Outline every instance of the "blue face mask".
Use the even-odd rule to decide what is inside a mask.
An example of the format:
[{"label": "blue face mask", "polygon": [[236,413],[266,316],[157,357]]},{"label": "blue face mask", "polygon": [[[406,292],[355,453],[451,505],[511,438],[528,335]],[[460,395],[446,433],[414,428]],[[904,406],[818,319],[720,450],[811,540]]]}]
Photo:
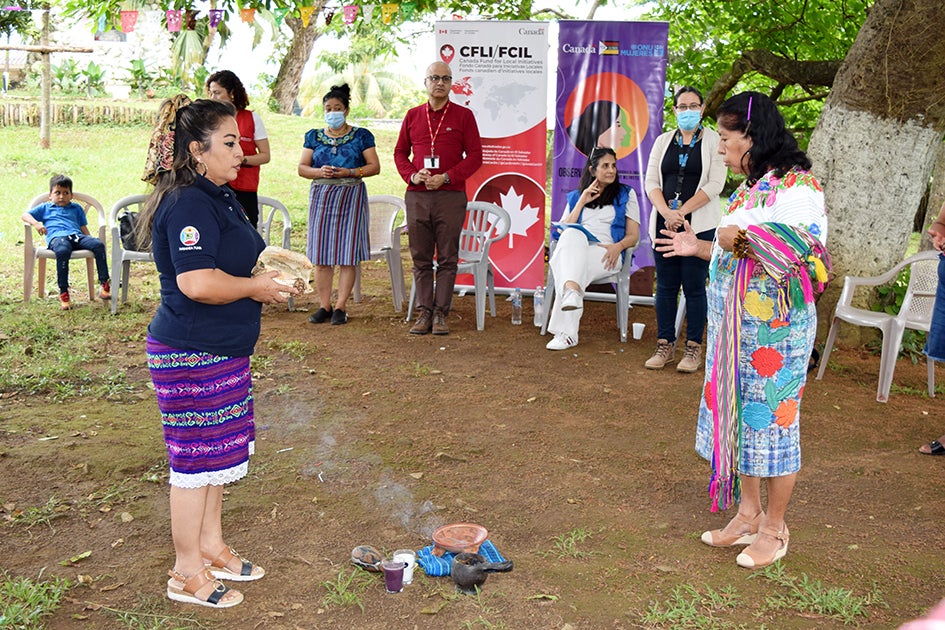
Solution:
[{"label": "blue face mask", "polygon": [[684,131],[692,131],[697,128],[701,120],[701,113],[698,111],[687,110],[687,111],[676,113],[677,123],[679,128]]},{"label": "blue face mask", "polygon": [[325,113],[325,123],[332,129],[339,129],[345,124],[345,116],[344,112],[333,111]]}]

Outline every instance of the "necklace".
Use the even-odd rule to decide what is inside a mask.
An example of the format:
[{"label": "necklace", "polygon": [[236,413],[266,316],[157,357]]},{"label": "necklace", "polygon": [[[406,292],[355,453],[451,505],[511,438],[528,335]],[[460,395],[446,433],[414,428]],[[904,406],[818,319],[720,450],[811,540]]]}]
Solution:
[{"label": "necklace", "polygon": [[325,127],[324,135],[332,147],[331,152],[333,154],[337,154],[337,148],[339,141],[347,135],[351,128],[346,122],[345,124],[336,135],[333,135],[333,129]]}]

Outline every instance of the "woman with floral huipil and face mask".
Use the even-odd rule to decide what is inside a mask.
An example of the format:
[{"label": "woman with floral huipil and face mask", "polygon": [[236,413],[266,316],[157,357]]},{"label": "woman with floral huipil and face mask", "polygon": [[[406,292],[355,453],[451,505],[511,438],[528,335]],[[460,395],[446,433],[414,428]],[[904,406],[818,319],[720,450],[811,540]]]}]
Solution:
[{"label": "woman with floral huipil and face mask", "polygon": [[[373,134],[366,129],[352,126],[347,121],[350,99],[350,87],[345,84],[332,87],[323,99],[325,127],[306,132],[298,173],[301,177],[313,180],[310,188],[307,255],[316,267],[315,285],[321,307],[308,319],[312,323],[346,324],[347,320],[346,302],[353,289],[358,263],[370,258],[368,235],[369,222],[367,193],[363,178],[379,174],[380,166]],[[336,264],[340,268],[336,301],[332,302],[332,281]]]}]

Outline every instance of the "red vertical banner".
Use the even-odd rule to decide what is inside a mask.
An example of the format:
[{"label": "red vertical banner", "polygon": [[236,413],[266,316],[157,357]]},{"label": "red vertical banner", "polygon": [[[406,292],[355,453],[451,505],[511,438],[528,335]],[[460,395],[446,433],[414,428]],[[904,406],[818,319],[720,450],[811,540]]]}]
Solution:
[{"label": "red vertical banner", "polygon": [[[548,63],[548,25],[540,22],[485,22],[464,20],[436,22],[437,57],[451,67],[453,78],[451,100],[473,110],[483,142],[483,166],[466,182],[469,200],[492,202],[507,210],[511,220],[509,236],[492,245],[490,252],[497,287],[531,289],[544,283],[546,145]],[[472,285],[471,275],[459,275],[456,285]]]}]

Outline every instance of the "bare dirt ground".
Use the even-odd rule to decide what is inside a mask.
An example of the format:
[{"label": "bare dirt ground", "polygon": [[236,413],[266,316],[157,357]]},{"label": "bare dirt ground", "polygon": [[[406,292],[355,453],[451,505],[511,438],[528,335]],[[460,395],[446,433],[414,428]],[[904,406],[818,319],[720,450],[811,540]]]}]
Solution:
[{"label": "bare dirt ground", "polygon": [[[231,544],[269,571],[263,580],[242,586],[247,600],[235,610],[217,611],[172,603],[163,596],[166,570],[172,566],[165,455],[141,339],[103,340],[103,348],[127,373],[136,390],[117,399],[60,402],[4,391],[0,404],[0,496],[4,516],[55,500],[62,506],[48,525],[0,525],[0,566],[19,576],[84,576],[48,623],[51,628],[129,628],[114,611],[130,611],[163,617],[162,627],[257,628],[638,628],[650,603],[667,604],[677,587],[688,584],[701,593],[732,589],[739,599],[734,609],[703,607],[712,621],[703,627],[786,628],[842,627],[835,619],[765,602],[786,589],[735,565],[736,551],[705,547],[697,537],[705,529],[721,526],[729,516],[709,513],[708,465],[693,452],[695,415],[703,376],[642,368],[655,344],[654,310],[637,306],[630,319],[647,323],[643,340],[619,344],[612,303],[588,304],[579,345],[572,352],[549,353],[534,326],[509,324],[509,306],[500,299],[498,316],[476,332],[472,296],[456,297],[449,337],[413,336],[391,306],[385,268],[372,266],[365,273],[365,301],[351,307],[348,326],[308,325],[311,298],[300,299],[297,312],[267,306],[256,354],[257,451],[246,479],[228,489],[223,520]],[[945,458],[921,457],[915,448],[944,432],[940,400],[923,397],[925,365],[900,360],[889,404],[874,402],[879,357],[841,346],[822,381],[809,380],[802,411],[804,463],[788,520],[792,536],[784,571],[862,596],[880,594],[856,625],[888,629],[917,616],[944,595],[939,554],[945,545],[945,502],[941,501]],[[449,578],[418,577],[400,595],[388,595],[374,576],[357,607],[325,606],[326,582],[349,570],[350,549],[365,542],[385,551],[426,546],[436,525],[471,520],[489,527],[491,540],[515,565],[513,572],[490,575],[479,598],[457,595]],[[589,535],[572,547],[565,544],[577,531]]]}]

